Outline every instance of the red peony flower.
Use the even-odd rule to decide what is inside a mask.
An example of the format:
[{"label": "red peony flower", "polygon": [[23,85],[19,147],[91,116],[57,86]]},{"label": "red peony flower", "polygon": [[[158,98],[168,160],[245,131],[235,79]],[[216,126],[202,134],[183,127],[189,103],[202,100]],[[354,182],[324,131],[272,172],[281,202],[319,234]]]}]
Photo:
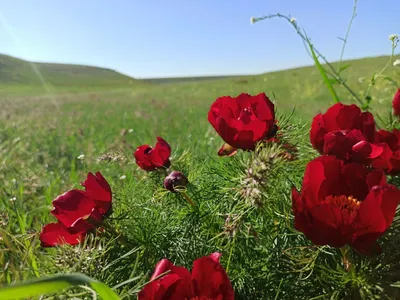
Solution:
[{"label": "red peony flower", "polygon": [[137,165],[141,168],[146,171],[152,171],[156,169],[162,168],[166,168],[170,167],[170,162],[169,158],[171,153],[171,149],[169,144],[165,140],[160,137],[157,137],[157,142],[155,147],[153,148],[148,145],[143,145],[138,147],[135,152],[134,155]]},{"label": "red peony flower", "polygon": [[400,192],[395,186],[387,184],[385,174],[380,170],[368,171],[363,165],[356,163],[347,164],[333,156],[321,156],[308,163],[304,176],[301,194],[293,187],[292,194],[292,206],[295,218],[295,228],[301,232],[316,245],[328,245],[338,248],[348,244],[361,253],[370,254],[379,248],[376,242],[390,226],[394,217],[400,198]]},{"label": "red peony flower", "polygon": [[86,233],[96,227],[111,213],[112,207],[112,194],[111,189],[108,183],[101,173],[97,172],[96,174],[88,173],[86,181],[82,183],[86,190],[73,189],[57,197],[53,202],[54,209],[50,212],[58,219],[58,223],[51,223],[45,226],[42,230],[40,237],[43,247],[54,246],[65,243],[73,245],[78,243],[82,240]]},{"label": "red peony flower", "polygon": [[399,88],[394,96],[392,103],[393,111],[393,112],[395,116],[400,116],[400,90]]},{"label": "red peony flower", "polygon": [[[235,98],[228,96],[224,96],[219,98],[212,104],[208,114],[208,120],[223,140],[233,148],[247,150],[254,150],[257,142],[273,136],[276,131],[274,105],[264,93],[253,96],[243,93]],[[222,154],[223,149],[218,153]]]},{"label": "red peony flower", "polygon": [[341,103],[337,103],[329,108],[325,114],[318,114],[313,119],[310,132],[310,139],[312,146],[322,154],[334,155],[339,158],[347,161],[354,160],[359,161],[364,159],[358,155],[354,155],[353,146],[361,141],[373,142],[375,130],[375,123],[373,115],[368,112],[361,112],[360,108],[355,105],[345,105]]},{"label": "red peony flower", "polygon": [[[234,292],[229,279],[225,271],[219,262],[220,253],[213,253],[208,256],[202,257],[194,261],[192,272],[190,273],[186,268],[174,266],[168,259],[161,260],[157,265],[149,283],[142,289],[138,295],[139,300],[230,300],[234,300]],[[166,272],[168,273],[158,278],[157,277]]]}]

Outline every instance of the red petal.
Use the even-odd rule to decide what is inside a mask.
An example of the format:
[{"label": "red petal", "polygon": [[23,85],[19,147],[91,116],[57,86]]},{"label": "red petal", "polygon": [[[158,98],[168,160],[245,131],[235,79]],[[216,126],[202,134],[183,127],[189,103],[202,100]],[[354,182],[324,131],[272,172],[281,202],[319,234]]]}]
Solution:
[{"label": "red petal", "polygon": [[394,96],[392,103],[393,111],[395,116],[400,116],[400,89],[398,89]]},{"label": "red petal", "polygon": [[42,232],[40,234],[41,247],[51,247],[65,244],[74,245],[79,244],[83,239],[85,235],[81,232],[75,233],[71,233],[62,223],[58,222],[59,223],[52,223],[48,224],[42,228]]},{"label": "red petal", "polygon": [[341,193],[345,195],[352,196],[361,201],[366,197],[369,191],[368,184],[367,186],[366,179],[368,174],[368,170],[362,165],[358,163],[351,163],[345,164],[342,168],[342,175],[341,177],[342,183],[340,187]]},{"label": "red petal", "polygon": [[111,189],[107,181],[100,172],[97,172],[95,176],[92,172],[88,173],[86,181],[82,184],[85,188],[87,195],[92,198],[96,205],[100,214],[105,215],[111,210],[112,200],[112,194]]},{"label": "red petal", "polygon": [[359,123],[361,112],[360,108],[353,104],[349,105],[344,105],[342,104],[339,109],[336,118],[336,123],[339,129],[344,130],[351,130],[357,128],[358,128],[362,129],[359,127]]},{"label": "red petal", "polygon": [[266,95],[265,93],[261,93],[253,97],[252,95],[250,99],[249,98],[250,105],[257,116],[257,119],[261,121],[268,121],[275,120],[275,116],[274,105]]},{"label": "red petal", "polygon": [[227,300],[234,299],[234,292],[229,279],[225,271],[218,261],[218,254],[215,253],[210,256],[203,257],[198,259],[194,261],[192,272],[192,287],[194,296],[207,298],[214,299],[225,299]]},{"label": "red petal", "polygon": [[162,277],[162,278],[149,283],[139,292],[138,296],[138,300],[184,300],[186,295],[182,294],[180,290],[181,286],[181,279],[178,275],[174,274],[170,274]]},{"label": "red petal", "polygon": [[381,186],[386,184],[386,176],[382,170],[373,170],[367,175],[366,180],[366,182],[369,188],[370,189],[371,189],[375,186]]},{"label": "red petal", "polygon": [[215,252],[209,255],[209,256],[215,263],[219,263],[219,260],[222,255],[222,254],[218,252]]},{"label": "red petal", "polygon": [[69,227],[79,219],[81,218],[85,218],[90,215],[95,207],[96,207],[94,201],[83,191],[78,190],[74,189],[67,192],[57,197],[53,202],[54,209],[51,212],[55,217],[67,227]]},{"label": "red petal", "polygon": [[323,153],[330,155],[334,155],[341,159],[346,160],[351,159],[352,147],[359,142],[366,139],[365,138],[359,129],[354,129],[346,134],[340,131],[331,132],[327,133],[324,137],[324,144]]},{"label": "red petal", "polygon": [[382,186],[375,186],[370,192],[365,200],[361,204],[358,215],[354,223],[354,229],[353,243],[360,252],[368,252],[366,249],[372,248],[376,241],[390,226],[393,220],[400,197],[400,190],[393,186],[389,185]]},{"label": "red petal", "polygon": [[324,119],[322,115],[323,114],[319,114],[314,117],[311,125],[310,136],[310,141],[314,148],[318,150],[321,153],[323,153],[324,141],[324,137],[327,132],[328,132],[324,127]]},{"label": "red petal", "polygon": [[151,162],[155,167],[162,168],[167,168],[170,166],[170,162],[169,158],[171,153],[171,148],[169,144],[163,139],[161,137],[157,137],[157,141],[156,145],[149,155],[149,158]]},{"label": "red petal", "polygon": [[[182,267],[177,267],[171,262],[167,259],[162,259],[156,266],[153,274],[150,279],[150,281],[155,280],[145,286],[143,290],[139,294],[139,299],[172,299],[170,300],[179,299],[185,299],[191,297],[190,279],[190,272],[186,269]],[[163,276],[157,279],[156,278],[167,271],[171,271]]]},{"label": "red petal", "polygon": [[373,115],[369,112],[364,112],[360,114],[361,120],[361,122],[362,124],[360,129],[367,140],[371,142],[374,140],[375,132],[376,127],[375,122]]},{"label": "red petal", "polygon": [[329,107],[323,116],[324,120],[324,124],[327,131],[333,131],[340,130],[340,128],[337,124],[337,114],[338,116],[340,110],[343,106],[343,104],[342,103],[338,103],[334,105],[330,107]]},{"label": "red petal", "polygon": [[352,220],[346,218],[347,216],[343,214],[340,208],[332,204],[323,204],[321,205],[315,206],[307,210],[309,222],[307,229],[304,233],[307,238],[317,245],[329,245],[338,248],[342,247],[351,241],[351,235],[348,233],[347,228]]},{"label": "red petal", "polygon": [[321,199],[325,199],[329,195],[341,195],[340,187],[342,183],[341,180],[341,170],[343,162],[332,156],[320,156],[307,164],[303,180],[302,191],[306,207],[310,207],[319,204]]},{"label": "red petal", "polygon": [[86,216],[82,217],[78,219],[72,224],[71,223],[70,231],[73,232],[87,232],[93,229],[97,226],[104,220],[104,217],[95,207],[90,214]]},{"label": "red petal", "polygon": [[157,277],[163,273],[164,273],[171,269],[174,265],[174,264],[167,259],[162,259],[162,260],[158,262],[155,268],[155,270],[153,274],[150,279],[151,280],[152,280]]},{"label": "red petal", "polygon": [[152,171],[156,169],[156,168],[151,162],[149,158],[148,153],[153,150],[152,149],[149,145],[141,145],[143,146],[139,146],[134,153],[135,160],[137,165],[142,169],[146,171]]},{"label": "red petal", "polygon": [[376,145],[366,141],[361,141],[357,143],[352,147],[353,155],[353,159],[358,162],[368,164],[373,160],[378,158],[385,154],[385,147],[382,146],[386,144],[380,144]]}]

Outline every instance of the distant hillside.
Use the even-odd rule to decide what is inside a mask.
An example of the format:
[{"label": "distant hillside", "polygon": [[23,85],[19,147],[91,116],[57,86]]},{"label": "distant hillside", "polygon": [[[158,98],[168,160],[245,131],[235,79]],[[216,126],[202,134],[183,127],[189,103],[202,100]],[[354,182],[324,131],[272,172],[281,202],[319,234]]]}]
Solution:
[{"label": "distant hillside", "polygon": [[[251,79],[253,80],[258,77],[264,79],[266,75],[270,78],[276,78],[278,83],[284,78],[289,78],[306,76],[310,76],[310,71],[319,79],[319,74],[313,65],[297,67],[298,68],[285,69],[263,73],[264,74],[244,75],[231,75],[209,76],[184,77],[156,78],[148,78],[143,80],[151,83],[160,84],[167,84],[212,81],[223,79],[231,79],[235,82],[244,83]],[[350,71],[354,76],[363,77],[363,75],[369,77],[375,72],[380,71],[389,59],[389,56],[377,56],[375,57],[368,57],[343,61],[341,66],[350,65],[352,71]],[[394,68],[391,64],[388,70],[393,70],[398,69],[400,72],[400,68]],[[397,54],[393,60],[399,59],[399,54]],[[332,65],[337,66],[337,62],[332,62]],[[344,71],[344,73],[348,73],[348,71]]]},{"label": "distant hillside", "polygon": [[133,83],[138,83],[138,81],[128,76],[119,73],[113,70],[104,68],[79,65],[29,62],[24,60],[5,55],[0,54],[0,86],[20,85],[29,86],[34,86],[43,85],[43,82],[54,87],[88,87],[101,86],[105,87],[126,86]]},{"label": "distant hillside", "polygon": [[244,76],[242,75],[221,75],[219,76],[207,76],[187,77],[176,77],[148,78],[142,80],[152,83],[159,84],[168,84],[179,83],[190,82],[197,81],[195,82],[202,81],[209,81],[228,78],[232,78]]}]

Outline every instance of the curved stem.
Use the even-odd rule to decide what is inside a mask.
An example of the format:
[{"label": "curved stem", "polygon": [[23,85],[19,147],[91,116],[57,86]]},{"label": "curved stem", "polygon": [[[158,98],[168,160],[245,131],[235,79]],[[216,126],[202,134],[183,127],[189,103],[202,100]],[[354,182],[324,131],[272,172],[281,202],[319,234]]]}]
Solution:
[{"label": "curved stem", "polygon": [[180,191],[180,193],[185,199],[194,209],[198,209],[197,205],[195,204],[191,198],[187,195],[186,191]]}]

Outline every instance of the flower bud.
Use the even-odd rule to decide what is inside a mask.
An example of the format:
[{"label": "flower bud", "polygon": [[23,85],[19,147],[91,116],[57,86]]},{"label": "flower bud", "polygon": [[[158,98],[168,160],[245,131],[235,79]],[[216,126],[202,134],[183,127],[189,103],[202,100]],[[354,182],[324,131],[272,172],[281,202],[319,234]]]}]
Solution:
[{"label": "flower bud", "polygon": [[179,187],[184,187],[188,184],[188,180],[186,176],[182,173],[178,171],[172,171],[164,180],[164,188],[172,192],[176,192],[176,188]]}]

